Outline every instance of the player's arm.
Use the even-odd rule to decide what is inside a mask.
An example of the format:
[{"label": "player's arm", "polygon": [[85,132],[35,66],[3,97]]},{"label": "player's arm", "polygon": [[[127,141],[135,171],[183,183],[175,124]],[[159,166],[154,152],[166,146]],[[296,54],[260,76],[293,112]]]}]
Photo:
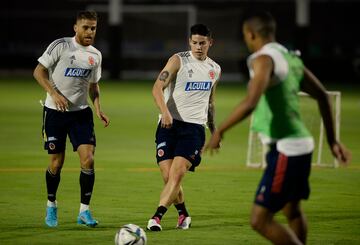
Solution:
[{"label": "player's arm", "polygon": [[273,63],[271,58],[265,54],[254,59],[252,63],[252,67],[254,72],[253,78],[249,81],[247,93],[246,97],[237,105],[233,111],[228,117],[218,128],[212,136],[206,147],[212,149],[216,149],[216,147],[219,143],[224,133],[229,129],[239,122],[246,118],[255,109],[258,102],[261,96],[268,86],[271,76],[273,69]]},{"label": "player's arm", "polygon": [[330,102],[329,101],[329,97],[324,86],[321,83],[317,77],[308,69],[304,66],[304,78],[301,84],[301,90],[307,93],[317,101],[321,116],[322,116],[327,137],[327,140],[333,154],[336,158],[340,160],[341,163],[348,163],[350,159],[350,152],[339,142],[337,140],[335,136],[334,121]]},{"label": "player's arm", "polygon": [[67,99],[58,92],[51,84],[49,80],[49,74],[47,68],[40,63],[36,66],[36,67],[33,73],[33,75],[36,80],[52,98],[58,110],[62,111],[66,111],[68,107],[68,103]]},{"label": "player's arm", "polygon": [[212,88],[209,100],[208,111],[207,121],[207,125],[212,135],[214,133],[216,129],[215,122],[215,99],[216,89],[218,82],[220,78],[220,74],[219,77],[214,84]]},{"label": "player's arm", "polygon": [[161,113],[161,126],[166,128],[170,128],[172,126],[173,120],[172,116],[171,115],[165,102],[164,93],[164,89],[169,86],[172,80],[176,75],[180,67],[180,59],[177,55],[173,55],[168,61],[164,68],[163,69],[160,73],[153,86],[152,92],[155,102]]},{"label": "player's arm", "polygon": [[100,103],[100,89],[98,83],[90,83],[89,90],[89,96],[94,106],[96,113],[97,117],[102,121],[105,127],[109,126],[110,120],[101,110]]}]

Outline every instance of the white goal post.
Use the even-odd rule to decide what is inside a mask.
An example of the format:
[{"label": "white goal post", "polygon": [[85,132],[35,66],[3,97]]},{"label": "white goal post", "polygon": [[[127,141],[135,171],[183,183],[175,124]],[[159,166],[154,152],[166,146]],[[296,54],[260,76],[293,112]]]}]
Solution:
[{"label": "white goal post", "polygon": [[[319,118],[316,124],[319,125],[306,125],[311,132],[310,126],[316,128],[316,133],[312,133],[315,141],[315,150],[313,156],[313,166],[330,167],[337,168],[339,165],[337,159],[331,156],[326,160],[324,160],[324,153],[328,147],[327,143],[324,144],[326,136],[324,136],[325,132],[324,126],[322,120],[318,111],[318,107],[316,101],[312,100],[311,104],[307,106],[312,109],[317,111],[317,113],[306,112],[302,111],[300,116],[304,117],[304,114],[308,113],[312,117],[318,116]],[[250,123],[248,139],[248,145],[246,163],[247,167],[259,167],[266,168],[266,158],[267,146],[262,144],[257,133],[251,130],[253,122],[253,116],[251,116]],[[327,91],[332,105],[333,112],[335,125],[335,129],[336,139],[340,140],[341,98],[341,91]],[[299,92],[300,100],[300,109],[302,106],[302,100],[309,97],[308,93]],[[311,121],[312,122],[315,120],[305,120],[305,125]]]}]

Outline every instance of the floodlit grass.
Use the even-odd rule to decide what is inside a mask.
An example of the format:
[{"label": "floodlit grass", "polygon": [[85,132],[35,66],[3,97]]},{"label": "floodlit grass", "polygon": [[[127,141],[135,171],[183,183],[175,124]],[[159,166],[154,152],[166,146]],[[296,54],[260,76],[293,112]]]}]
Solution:
[{"label": "floodlit grass", "polygon": [[[116,229],[127,223],[135,223],[145,228],[147,221],[153,214],[157,206],[162,184],[160,174],[155,163],[155,152],[154,135],[157,122],[157,110],[151,96],[151,82],[128,82],[124,83],[102,82],[101,86],[102,108],[111,118],[110,128],[103,128],[99,120],[95,122],[98,146],[96,150],[96,181],[91,206],[94,215],[101,223],[94,229],[76,225],[76,218],[79,207],[79,165],[77,155],[72,152],[69,143],[65,164],[57,197],[59,206],[58,214],[59,228],[51,229],[44,226],[46,199],[45,170],[48,163],[48,156],[42,148],[41,128],[42,118],[42,109],[38,101],[44,98],[44,90],[33,80],[11,80],[0,80],[0,237],[0,244],[112,244]],[[248,128],[248,120],[235,127],[226,134],[220,153],[214,156],[204,155],[202,163],[195,173],[187,174],[184,181],[184,187],[188,209],[193,219],[193,225],[190,230],[182,231],[174,229],[177,219],[175,208],[171,207],[163,220],[163,232],[157,233],[147,232],[148,244],[164,245],[175,244],[270,244],[251,229],[248,221],[255,189],[262,173],[259,169],[245,168]],[[359,88],[332,85],[331,89],[342,90],[341,139],[353,152],[353,161],[349,167],[336,169],[328,168],[313,168],[311,176],[312,191],[310,199],[303,204],[309,223],[308,244],[360,244],[360,139],[360,92]],[[244,95],[245,85],[218,85],[216,116],[219,123]],[[280,214],[277,219],[285,221]]]}]

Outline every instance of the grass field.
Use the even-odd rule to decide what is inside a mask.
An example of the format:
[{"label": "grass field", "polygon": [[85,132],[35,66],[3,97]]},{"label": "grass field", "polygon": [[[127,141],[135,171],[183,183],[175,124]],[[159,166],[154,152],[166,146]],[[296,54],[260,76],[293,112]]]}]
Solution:
[{"label": "grass field", "polygon": [[[112,118],[110,128],[103,128],[100,122],[96,120],[96,130],[98,146],[96,153],[96,182],[91,205],[94,215],[101,223],[94,229],[76,225],[76,218],[79,207],[79,159],[68,144],[67,156],[57,197],[59,206],[58,214],[59,228],[51,229],[44,226],[46,199],[45,170],[48,163],[48,156],[42,148],[41,127],[42,109],[38,101],[44,98],[44,93],[34,80],[0,80],[0,244],[112,244],[115,233],[123,224],[134,223],[145,228],[146,223],[155,210],[162,185],[160,174],[155,163],[154,132],[157,122],[157,112],[151,96],[151,83],[139,82],[116,83],[112,82],[103,82],[101,86],[103,110]],[[245,167],[248,127],[247,122],[234,128],[226,134],[220,153],[214,156],[205,155],[201,165],[196,172],[187,174],[184,181],[184,187],[187,205],[193,220],[192,229],[185,231],[175,230],[177,216],[175,208],[171,207],[162,222],[164,230],[159,233],[147,233],[149,245],[192,244],[214,245],[219,244],[270,244],[252,230],[248,223],[254,192],[262,172],[258,169],[249,169]],[[353,152],[353,161],[349,167],[336,169],[328,168],[313,168],[311,177],[312,193],[310,199],[303,204],[309,223],[308,244],[360,244],[360,87],[337,87],[332,84],[332,89],[342,90],[342,109],[341,138]],[[217,96],[217,122],[221,121],[244,95],[244,85],[219,85]],[[277,219],[284,221],[283,216],[279,215]]]}]

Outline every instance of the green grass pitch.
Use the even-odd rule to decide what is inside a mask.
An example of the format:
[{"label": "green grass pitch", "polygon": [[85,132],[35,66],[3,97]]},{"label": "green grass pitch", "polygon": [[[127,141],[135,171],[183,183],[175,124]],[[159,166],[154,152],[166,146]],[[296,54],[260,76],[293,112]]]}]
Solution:
[{"label": "green grass pitch", "polygon": [[[53,230],[44,226],[44,220],[46,201],[45,170],[48,163],[48,156],[42,148],[43,143],[41,136],[42,110],[38,100],[44,99],[44,90],[32,79],[2,79],[0,86],[0,244],[113,244],[114,236],[118,228],[127,223],[134,223],[144,228],[148,220],[155,210],[163,183],[155,162],[154,135],[157,122],[157,110],[151,96],[152,82],[101,82],[101,97],[103,110],[112,118],[110,128],[103,128],[99,120],[95,121],[98,146],[95,154],[96,180],[91,206],[94,215],[101,223],[94,229],[76,225],[76,218],[79,207],[79,167],[78,158],[69,145],[57,197],[59,208],[58,212],[59,226]],[[262,173],[260,169],[245,168],[248,128],[248,120],[227,133],[220,152],[214,156],[204,155],[202,163],[195,173],[187,174],[183,184],[188,208],[194,222],[191,230],[183,231],[174,229],[177,219],[176,208],[171,207],[162,222],[164,231],[157,233],[147,232],[148,244],[164,245],[175,244],[270,244],[251,229],[249,225],[249,215],[256,186]],[[312,193],[309,200],[302,204],[307,215],[309,224],[308,244],[360,244],[360,87],[334,86],[330,89],[342,90],[341,138],[353,152],[352,164],[346,168],[313,168],[311,176]],[[216,117],[218,122],[223,120],[244,95],[245,85],[231,85],[219,84],[216,100]],[[278,215],[277,220],[285,221],[282,215]]]}]

